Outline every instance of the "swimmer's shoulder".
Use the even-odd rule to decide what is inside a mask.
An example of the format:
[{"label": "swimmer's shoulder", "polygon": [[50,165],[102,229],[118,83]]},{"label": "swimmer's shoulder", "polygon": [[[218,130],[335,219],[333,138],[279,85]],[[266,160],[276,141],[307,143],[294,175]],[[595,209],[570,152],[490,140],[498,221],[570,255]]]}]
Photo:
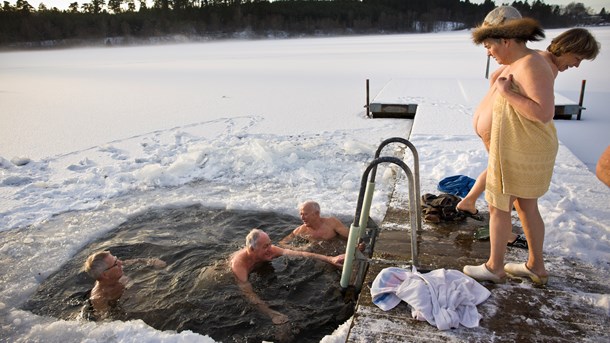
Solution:
[{"label": "swimmer's shoulder", "polygon": [[304,224],[300,225],[300,226],[293,230],[292,234],[294,234],[296,236],[304,234],[307,232],[307,226]]}]

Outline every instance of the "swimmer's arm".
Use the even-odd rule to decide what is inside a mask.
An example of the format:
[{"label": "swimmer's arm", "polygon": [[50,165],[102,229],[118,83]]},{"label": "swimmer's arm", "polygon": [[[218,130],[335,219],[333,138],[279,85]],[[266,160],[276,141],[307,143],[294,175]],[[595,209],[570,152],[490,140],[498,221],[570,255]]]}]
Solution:
[{"label": "swimmer's arm", "polygon": [[[334,218],[336,222],[335,227],[335,232],[345,240],[347,241],[349,237],[349,230],[342,222],[335,218]],[[366,247],[366,244],[360,239],[358,244],[358,248],[360,251],[364,251]]]},{"label": "swimmer's arm", "polygon": [[343,264],[344,259],[344,255],[339,255],[334,257],[313,253],[305,251],[300,251],[288,249],[284,249],[274,246],[272,247],[275,249],[280,249],[273,253],[288,256],[292,256],[310,258],[316,259],[330,264],[340,268]]},{"label": "swimmer's arm", "polygon": [[288,235],[281,240],[278,244],[279,245],[282,247],[288,247],[292,244],[290,244],[295,237],[296,237],[295,232],[297,230],[293,231]]},{"label": "swimmer's arm", "polygon": [[333,223],[333,227],[336,234],[347,240],[349,235],[349,229],[340,221],[336,218],[332,218]]},{"label": "swimmer's arm", "polygon": [[246,280],[247,281],[240,280],[236,274],[236,280],[239,287],[242,292],[248,301],[253,304],[257,307],[259,311],[269,316],[274,324],[282,324],[288,322],[288,317],[281,313],[270,308],[267,303],[262,300],[254,291],[250,282]]}]

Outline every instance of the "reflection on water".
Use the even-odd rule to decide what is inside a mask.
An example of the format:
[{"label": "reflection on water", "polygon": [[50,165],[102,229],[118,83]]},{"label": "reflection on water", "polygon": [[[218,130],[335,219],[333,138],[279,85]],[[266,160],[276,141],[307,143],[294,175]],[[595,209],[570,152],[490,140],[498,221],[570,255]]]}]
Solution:
[{"label": "reflection on water", "polygon": [[[120,302],[120,311],[115,311],[113,319],[127,320],[140,319],[158,330],[191,330],[224,342],[258,342],[264,340],[280,341],[316,342],[348,319],[353,312],[353,304],[344,302],[339,285],[340,271],[325,263],[309,259],[280,257],[250,275],[250,281],[258,295],[274,309],[290,317],[290,324],[275,326],[268,317],[259,313],[242,295],[235,283],[226,261],[230,254],[244,246],[246,234],[255,226],[267,232],[273,242],[277,242],[302,222],[298,218],[281,214],[244,211],[230,211],[191,206],[186,208],[156,209],[134,217],[100,239],[90,244],[43,283],[24,307],[37,314],[73,320],[79,317],[88,292],[95,283],[81,270],[87,255],[100,250],[109,250],[121,259],[157,257],[167,262],[167,268],[160,270],[141,265],[124,266],[124,273],[130,280]],[[313,250],[331,255],[344,252],[344,242],[315,245]]]}]

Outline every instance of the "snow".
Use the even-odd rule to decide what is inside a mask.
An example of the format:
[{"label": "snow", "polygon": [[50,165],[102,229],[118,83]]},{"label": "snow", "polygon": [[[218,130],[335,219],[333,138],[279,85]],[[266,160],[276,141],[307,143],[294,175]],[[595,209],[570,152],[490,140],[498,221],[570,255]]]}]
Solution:
[{"label": "snow", "polygon": [[[474,109],[486,88],[484,48],[472,45],[467,31],[449,33],[250,41],[229,41],[195,44],[9,52],[0,53],[0,271],[0,325],[8,340],[122,341],[207,342],[211,339],[189,332],[158,332],[141,322],[81,323],[37,316],[18,308],[40,284],[84,246],[130,217],[151,207],[199,204],[229,208],[270,210],[297,215],[297,203],[310,198],[321,202],[323,215],[354,215],[362,173],[380,142],[388,137],[408,137],[412,123],[405,120],[369,119],[364,115],[365,80],[370,78],[372,97],[391,80],[409,80],[409,100],[419,104],[411,139],[421,153],[422,191],[435,192],[435,183],[449,175],[462,174],[474,177],[486,166],[487,154],[469,125]],[[602,44],[602,53],[594,62],[584,61],[578,69],[561,73],[555,83],[555,92],[577,101],[582,78],[587,80],[583,121],[556,121],[562,145],[550,191],[539,201],[547,228],[544,253],[573,257],[597,265],[607,274],[610,257],[610,213],[607,205],[610,192],[590,171],[609,142],[610,118],[605,113],[610,104],[609,59],[603,50],[610,42],[610,28],[589,28]],[[383,217],[394,181],[392,169],[381,165],[370,215],[378,221]],[[547,30],[547,40],[529,46],[542,49],[563,30]],[[323,341],[338,341],[347,334],[348,323]]]}]

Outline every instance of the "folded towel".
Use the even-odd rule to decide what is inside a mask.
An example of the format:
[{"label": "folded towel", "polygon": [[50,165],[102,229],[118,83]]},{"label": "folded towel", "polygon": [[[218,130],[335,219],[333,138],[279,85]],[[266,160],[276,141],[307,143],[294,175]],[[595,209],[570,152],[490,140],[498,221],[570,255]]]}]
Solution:
[{"label": "folded towel", "polygon": [[459,327],[460,324],[470,328],[478,326],[481,317],[475,306],[486,300],[491,293],[473,279],[456,270],[438,269],[424,274],[418,273],[414,266],[412,272],[401,268],[391,267],[382,270],[375,279],[371,287],[372,302],[385,311],[392,309],[402,301],[407,302],[412,308],[412,317],[436,326],[441,330]]},{"label": "folded towel", "polygon": [[508,102],[504,97],[498,96],[494,104],[492,126],[485,195],[486,202],[503,211],[510,211],[513,205],[509,203],[510,196],[532,199],[538,198],[545,194],[549,188],[558,149],[558,141],[555,127],[552,121],[546,124],[528,119],[519,114]]}]

